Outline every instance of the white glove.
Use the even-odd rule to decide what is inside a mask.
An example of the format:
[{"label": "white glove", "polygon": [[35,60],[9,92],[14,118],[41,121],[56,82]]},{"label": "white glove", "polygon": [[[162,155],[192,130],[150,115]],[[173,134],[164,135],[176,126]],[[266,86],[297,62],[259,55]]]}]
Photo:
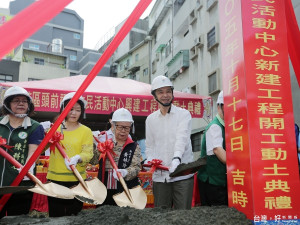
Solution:
[{"label": "white glove", "polygon": [[49,121],[44,121],[46,122],[40,122],[40,123],[43,127],[45,132],[46,131],[51,127],[51,122]]},{"label": "white glove", "polygon": [[69,162],[66,158],[65,160],[65,164],[67,168],[67,169],[71,171],[72,169],[71,170],[70,165],[72,165],[76,166],[77,164],[81,159],[80,155],[76,155],[72,157],[71,157]]},{"label": "white glove", "polygon": [[[117,171],[122,175],[120,176],[125,177],[128,173],[129,172],[125,169],[119,169]],[[117,175],[116,170],[114,170],[113,173],[113,177],[117,180],[119,181],[119,179]]]},{"label": "white glove", "polygon": [[173,159],[171,165],[170,169],[169,167],[169,172],[172,173],[174,172],[177,167],[180,163],[180,160],[176,158],[177,159]]},{"label": "white glove", "polygon": [[[33,163],[33,164],[28,171],[29,172],[32,174],[34,174],[35,163]],[[30,178],[29,177],[25,175],[23,179],[25,181],[26,180],[30,180]],[[21,168],[17,168],[18,172],[20,173],[21,172]]]}]

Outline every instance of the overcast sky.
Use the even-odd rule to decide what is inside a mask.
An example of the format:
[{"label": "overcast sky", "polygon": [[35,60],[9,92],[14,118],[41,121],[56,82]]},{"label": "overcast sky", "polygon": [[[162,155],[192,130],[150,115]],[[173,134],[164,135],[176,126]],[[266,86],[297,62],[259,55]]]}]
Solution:
[{"label": "overcast sky", "polygon": [[[73,2],[66,7],[76,11],[84,20],[84,47],[93,49],[101,38],[104,36],[116,26],[128,17],[140,0],[73,0]],[[8,8],[10,0],[0,0],[0,8]],[[153,1],[141,18],[146,17],[150,12],[152,7],[155,0],[151,0]]]}]

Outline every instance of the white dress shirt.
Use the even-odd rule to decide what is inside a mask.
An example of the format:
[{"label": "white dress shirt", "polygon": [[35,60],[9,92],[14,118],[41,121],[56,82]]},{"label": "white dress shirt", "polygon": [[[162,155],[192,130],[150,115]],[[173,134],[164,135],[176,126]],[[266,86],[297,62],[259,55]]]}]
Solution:
[{"label": "white dress shirt", "polygon": [[212,124],[208,130],[206,132],[206,151],[207,155],[214,155],[213,149],[217,147],[222,147],[223,149],[223,142],[222,131],[221,127],[215,124]]},{"label": "white dress shirt", "polygon": [[[181,163],[188,163],[193,161],[193,157],[191,141],[190,137],[191,133],[191,114],[186,110],[171,104],[171,108],[170,112],[165,115],[162,115],[160,110],[158,110],[149,115],[146,120],[146,152],[147,160],[158,159],[162,160],[164,166],[170,167],[173,157],[181,157]],[[172,178],[169,177],[170,172],[168,171],[157,170],[153,173],[152,180],[156,182],[172,182],[189,178],[193,176],[193,174]]]}]

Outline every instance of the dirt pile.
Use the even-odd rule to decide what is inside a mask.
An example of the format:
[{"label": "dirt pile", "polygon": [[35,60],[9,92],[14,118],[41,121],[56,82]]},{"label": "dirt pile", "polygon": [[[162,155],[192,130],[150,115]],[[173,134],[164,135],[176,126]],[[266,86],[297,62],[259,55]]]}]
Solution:
[{"label": "dirt pile", "polygon": [[35,224],[62,225],[63,224],[77,225],[88,224],[101,224],[110,225],[121,224],[136,225],[147,224],[176,225],[180,225],[184,224],[189,225],[196,225],[194,224],[205,225],[211,224],[218,225],[227,225],[225,224],[243,225],[252,224],[252,222],[245,217],[247,216],[233,208],[229,208],[224,206],[216,207],[195,207],[190,210],[175,210],[159,208],[148,208],[141,210],[125,207],[127,208],[122,208],[114,206],[103,206],[96,209],[89,209],[81,211],[77,216],[64,217],[58,218],[40,218],[42,219],[31,218],[27,216],[5,217],[0,220],[0,224],[16,224],[20,225]]}]

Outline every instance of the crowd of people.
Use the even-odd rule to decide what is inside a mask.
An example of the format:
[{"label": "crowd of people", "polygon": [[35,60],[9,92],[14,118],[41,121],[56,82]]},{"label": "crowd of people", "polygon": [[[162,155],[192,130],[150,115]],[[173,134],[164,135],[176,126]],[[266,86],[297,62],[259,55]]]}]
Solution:
[{"label": "crowd of people", "polygon": [[[139,185],[138,175],[144,162],[149,163],[156,159],[160,159],[168,170],[157,170],[152,174],[154,202],[154,207],[159,207],[179,209],[190,209],[192,205],[194,182],[194,174],[170,177],[171,173],[182,163],[189,163],[194,161],[191,140],[191,114],[186,110],[172,104],[174,97],[173,91],[174,87],[171,81],[166,76],[157,76],[151,84],[151,93],[158,104],[158,109],[147,117],[145,125],[146,137],[145,152],[142,152],[139,143],[133,140],[130,134],[134,134],[134,121],[131,113],[126,108],[121,108],[110,114],[107,128],[105,132],[93,131],[81,123],[85,117],[86,102],[81,96],[73,106],[62,123],[57,129],[63,136],[61,143],[64,147],[69,160],[65,159],[56,148],[50,152],[49,165],[47,176],[48,181],[70,188],[80,183],[70,167],[74,165],[82,177],[86,179],[86,166],[94,156],[99,166],[98,179],[103,182],[107,189],[107,196],[103,205],[116,205],[113,196],[123,191],[119,179],[121,175],[129,188]],[[20,87],[11,87],[4,94],[2,113],[0,120],[0,135],[7,140],[7,146],[1,146],[20,163],[24,166],[43,139],[45,134],[49,128],[49,123],[43,123],[44,127],[30,117],[34,111],[34,105],[31,97],[27,91]],[[220,91],[217,101],[218,114],[208,125],[205,130],[201,145],[201,157],[206,157],[207,165],[201,167],[198,173],[198,180],[201,206],[228,205],[226,174],[226,155],[224,117],[224,103],[223,92]],[[63,199],[48,197],[49,216],[54,217],[76,215],[82,210],[83,203],[76,199]],[[14,193],[1,211],[0,218],[5,216],[27,214],[30,208],[32,196],[32,192],[26,191],[18,193]],[[4,157],[0,156],[0,186],[9,186],[21,170],[8,162]],[[108,158],[95,156],[99,151],[95,147],[98,142],[105,142],[109,140],[113,143],[111,151],[115,163],[119,169],[115,170]],[[60,113],[61,113],[76,93],[67,93],[60,103]],[[34,184],[26,175],[20,185],[26,187]],[[300,155],[299,139],[297,143],[298,153]],[[34,164],[29,170],[34,173]],[[94,137],[98,139],[96,143]],[[298,130],[298,139],[300,138]]]}]

